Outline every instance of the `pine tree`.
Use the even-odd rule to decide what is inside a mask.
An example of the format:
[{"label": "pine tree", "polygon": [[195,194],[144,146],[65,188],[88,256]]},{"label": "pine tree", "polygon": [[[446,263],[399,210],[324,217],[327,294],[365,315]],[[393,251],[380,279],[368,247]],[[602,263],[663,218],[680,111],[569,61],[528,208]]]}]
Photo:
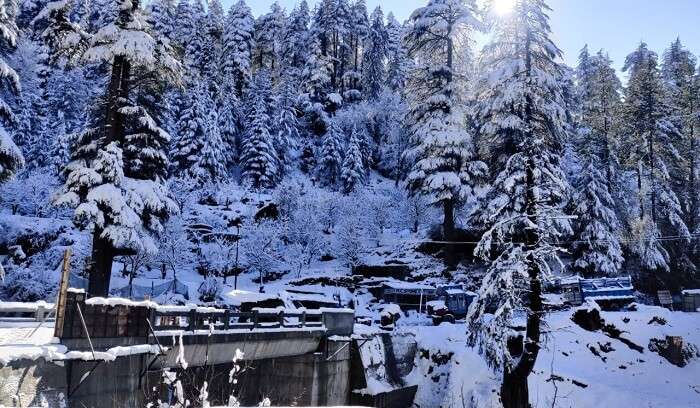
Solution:
[{"label": "pine tree", "polygon": [[[568,187],[559,163],[562,147],[562,139],[568,128],[564,96],[561,87],[564,72],[555,60],[562,54],[551,40],[547,13],[551,9],[541,0],[519,0],[509,16],[495,17],[493,41],[482,50],[483,72],[478,81],[474,114],[481,123],[481,137],[503,159],[502,164],[493,167],[497,174],[484,199],[482,208],[474,221],[486,226],[486,231],[475,251],[490,263],[476,300],[470,308],[470,344],[479,344],[488,364],[504,373],[500,396],[504,408],[529,407],[528,378],[536,363],[541,340],[542,298],[542,279],[550,273],[550,265],[558,250],[554,243],[560,235],[571,231],[562,211]],[[513,329],[513,313],[519,313],[527,318],[525,331]],[[486,318],[487,310],[498,310],[491,316]],[[521,352],[511,354],[516,349]]]},{"label": "pine tree", "polygon": [[209,81],[211,85],[217,88],[215,97],[218,96],[219,89],[221,88],[222,68],[224,25],[224,13],[220,0],[209,0],[208,5],[208,12],[204,19],[202,30],[204,31],[204,41],[202,53],[202,73]]},{"label": "pine tree", "polygon": [[282,44],[282,56],[285,67],[285,72],[296,77],[300,76],[309,57],[309,44],[311,39],[309,30],[310,14],[307,1],[303,0],[298,3],[290,14],[285,27],[285,32]]},{"label": "pine tree", "polygon": [[[413,71],[407,94],[410,98],[409,129],[411,146],[405,153],[406,161],[414,164],[407,178],[408,186],[413,193],[427,196],[433,205],[443,207],[443,233],[445,240],[450,241],[454,235],[454,210],[459,201],[468,202],[475,198],[475,190],[486,173],[486,165],[475,158],[475,151],[471,135],[466,131],[464,115],[460,108],[461,102],[453,64],[456,44],[468,42],[463,36],[469,34],[475,23],[474,14],[475,6],[473,2],[466,3],[456,0],[432,0],[426,6],[415,11],[409,24],[407,39],[413,57],[426,61],[427,65]],[[449,267],[455,267],[454,248],[447,246],[446,251],[446,262]]]},{"label": "pine tree", "polygon": [[[664,89],[656,53],[650,51],[645,43],[641,43],[635,52],[628,55],[623,70],[629,73],[628,85],[625,91],[625,101],[623,105],[624,137],[624,150],[628,151],[626,163],[629,169],[636,171],[638,200],[637,220],[633,221],[632,231],[637,242],[632,248],[639,256],[643,268],[650,273],[657,270],[669,271],[668,248],[654,238],[664,235],[690,236],[683,219],[681,205],[671,185],[671,172],[676,162],[677,148],[675,142],[680,138],[680,134],[673,122]],[[656,291],[658,275],[653,274],[647,281],[652,292]]]},{"label": "pine tree", "polygon": [[340,174],[340,169],[342,161],[341,156],[341,140],[342,136],[340,127],[334,121],[330,121],[326,132],[322,140],[320,155],[317,161],[318,165],[318,177],[322,185],[334,187],[339,180]]},{"label": "pine tree", "polygon": [[284,11],[276,1],[272,5],[269,13],[262,15],[255,21],[254,38],[254,58],[253,60],[255,69],[265,69],[270,72],[274,79],[278,78],[281,67],[281,50],[282,38],[285,32],[286,18]]},{"label": "pine tree", "polygon": [[[24,164],[24,159],[21,153],[5,129],[2,123],[0,123],[0,182],[5,181],[13,176]],[[4,1],[0,15],[0,40],[3,50],[14,47],[17,43],[18,29],[16,25],[15,20],[17,13],[17,3],[13,0]],[[0,78],[5,84],[9,85],[10,92],[15,93],[20,90],[20,85],[19,78],[13,69],[8,65],[3,56],[0,56]],[[10,107],[4,98],[0,97],[0,120],[5,122],[13,120],[14,116]]]},{"label": "pine tree", "polygon": [[204,98],[206,95],[205,85],[200,82],[197,86],[185,93],[181,104],[176,127],[177,131],[177,136],[171,149],[170,154],[172,164],[170,172],[176,176],[194,177],[192,171],[197,164],[201,153],[206,132],[206,123],[207,113],[204,102]]},{"label": "pine tree", "polygon": [[363,164],[362,155],[360,151],[359,142],[357,135],[357,131],[355,125],[353,127],[341,170],[341,181],[343,185],[343,189],[346,194],[353,191],[364,182],[365,170]]},{"label": "pine tree", "polygon": [[275,137],[274,143],[280,163],[279,169],[281,177],[291,164],[293,159],[293,152],[297,147],[299,143],[299,122],[297,118],[297,110],[295,106],[296,96],[296,86],[291,75],[284,75],[276,88],[273,98],[274,102],[273,104],[274,108],[273,126]]},{"label": "pine tree", "polygon": [[386,81],[390,89],[397,91],[402,90],[406,83],[406,79],[410,71],[411,64],[407,54],[403,39],[403,27],[395,18],[392,12],[387,15],[387,24],[386,28],[387,36],[387,41],[386,52],[388,61],[387,64],[387,77]]},{"label": "pine tree", "polygon": [[219,125],[218,114],[210,98],[207,108],[208,113],[205,118],[204,137],[202,144],[202,148],[196,165],[194,169],[194,175],[201,185],[216,183],[224,179],[226,172],[226,156],[224,150],[225,146],[222,140]]},{"label": "pine tree", "polygon": [[180,50],[184,52],[190,40],[194,35],[197,28],[192,5],[189,0],[179,0],[175,12],[175,19],[176,23],[171,34],[171,39],[176,43]]},{"label": "pine tree", "polygon": [[364,92],[369,99],[376,99],[382,91],[386,75],[385,68],[385,60],[387,53],[387,47],[388,37],[384,23],[384,16],[380,7],[376,7],[370,18],[371,25],[365,43],[365,48],[363,56],[363,67],[362,71]]},{"label": "pine tree", "polygon": [[609,59],[601,52],[591,57],[586,46],[580,54],[578,67],[576,71],[578,95],[581,108],[577,151],[581,158],[583,167],[574,181],[575,192],[572,198],[573,213],[577,218],[574,223],[576,240],[573,246],[573,269],[585,276],[616,275],[621,268],[623,260],[619,236],[621,226],[616,213],[612,190],[620,188],[617,179],[617,162],[613,148],[615,133],[613,127],[620,102],[619,93],[621,86]]},{"label": "pine tree", "polygon": [[[274,142],[274,138],[270,131],[269,125],[271,121],[269,115],[269,104],[264,93],[252,92],[251,97],[252,110],[249,120],[249,124],[242,147],[241,160],[241,166],[244,179],[248,180],[254,188],[267,188],[272,187],[277,183],[279,172],[279,160]],[[258,79],[258,82],[263,81],[269,83],[269,77],[263,70],[262,75],[259,71],[258,76],[263,75],[263,79]]]},{"label": "pine tree", "polygon": [[251,76],[252,62],[254,21],[250,8],[246,4],[244,0],[240,0],[229,9],[225,24],[224,32],[223,55],[223,71],[225,80],[230,81],[236,97],[240,99],[243,95],[249,84]]},{"label": "pine tree", "polygon": [[[167,42],[151,35],[138,1],[130,0],[115,1],[118,14],[113,21],[106,22],[94,33],[80,31],[80,27],[68,20],[67,4],[49,6],[37,17],[46,20],[48,27],[43,36],[52,48],[52,60],[63,58],[70,62],[90,64],[101,63],[109,67],[111,73],[104,96],[95,103],[88,128],[69,139],[71,160],[64,170],[66,181],[58,196],[57,203],[75,208],[74,221],[79,227],[91,229],[93,241],[88,292],[90,296],[104,296],[108,294],[113,260],[115,256],[141,251],[156,252],[154,238],[162,229],[163,222],[177,209],[161,176],[165,172],[164,153],[161,149],[167,139],[144,108],[136,104],[138,93],[131,87],[135,83],[169,81],[179,81],[180,66]],[[61,41],[67,37],[80,39],[80,41]],[[142,149],[134,149],[129,143],[138,143]]]},{"label": "pine tree", "polygon": [[302,82],[305,92],[304,97],[308,102],[303,110],[309,124],[309,129],[311,134],[322,135],[326,132],[329,113],[332,113],[336,108],[335,104],[329,103],[330,98],[331,86],[332,65],[328,56],[324,56],[321,50],[321,40],[318,38],[313,38],[312,49],[308,60],[302,73]]},{"label": "pine tree", "polygon": [[341,87],[341,81],[346,70],[349,66],[350,54],[351,56],[348,31],[349,32],[350,17],[351,13],[347,0],[322,0],[317,7],[311,23],[311,34],[318,42],[319,51],[322,58],[330,63],[329,81],[332,92],[338,92]]},{"label": "pine tree", "polygon": [[[675,190],[681,201],[683,209],[685,222],[691,232],[697,232],[700,215],[700,188],[698,184],[698,155],[700,151],[698,147],[698,125],[700,121],[700,84],[698,80],[700,73],[696,71],[697,58],[684,47],[678,38],[665,52],[663,57],[662,74],[672,121],[679,131],[681,137],[675,144],[682,161],[672,168],[671,176],[675,179]],[[694,245],[698,246],[696,238]]]},{"label": "pine tree", "polygon": [[358,101],[362,98],[362,68],[361,66],[364,49],[364,42],[369,30],[369,21],[367,13],[366,4],[364,0],[358,0],[351,6],[350,13],[350,23],[348,29],[348,43],[351,60],[350,65],[345,72],[343,79],[344,99],[349,102]]},{"label": "pine tree", "polygon": [[170,41],[174,40],[175,20],[176,11],[177,7],[174,0],[153,0],[149,2],[148,22],[152,29],[161,36],[170,40]]}]

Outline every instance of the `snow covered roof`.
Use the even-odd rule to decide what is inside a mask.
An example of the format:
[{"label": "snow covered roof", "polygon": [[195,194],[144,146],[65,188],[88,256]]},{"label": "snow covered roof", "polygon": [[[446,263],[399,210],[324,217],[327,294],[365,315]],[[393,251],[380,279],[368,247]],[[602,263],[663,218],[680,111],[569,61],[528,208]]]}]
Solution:
[{"label": "snow covered roof", "polygon": [[239,306],[243,303],[253,303],[260,302],[273,299],[280,299],[279,294],[275,293],[263,293],[253,292],[241,290],[233,290],[222,295],[226,302],[234,306]]},{"label": "snow covered roof", "polygon": [[399,281],[387,281],[383,283],[386,287],[394,289],[401,289],[424,290],[435,290],[435,288],[431,286],[423,284],[411,282]]},{"label": "snow covered roof", "polygon": [[315,293],[302,293],[288,292],[288,299],[294,301],[309,301],[313,302],[333,304],[338,304],[334,299],[323,294]]},{"label": "snow covered roof", "polygon": [[684,295],[700,295],[700,289],[686,289],[688,290],[683,290],[682,293]]}]

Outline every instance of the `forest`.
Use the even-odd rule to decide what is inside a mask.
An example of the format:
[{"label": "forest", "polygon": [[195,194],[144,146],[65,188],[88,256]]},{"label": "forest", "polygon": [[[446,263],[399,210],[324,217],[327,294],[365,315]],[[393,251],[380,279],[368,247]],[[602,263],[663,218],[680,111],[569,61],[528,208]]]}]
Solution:
[{"label": "forest", "polygon": [[[180,276],[202,302],[216,302],[225,288],[257,287],[278,279],[349,275],[356,266],[410,252],[423,270],[415,279],[462,279],[480,295],[469,310],[470,345],[479,346],[489,365],[505,372],[501,398],[520,402],[537,357],[543,311],[542,288],[553,276],[579,275],[585,278],[631,276],[639,297],[652,302],[658,290],[700,288],[700,163],[700,70],[697,59],[678,39],[663,50],[653,50],[644,42],[631,45],[620,76],[606,50],[581,49],[576,67],[566,66],[552,36],[546,0],[517,0],[504,12],[501,1],[429,0],[402,22],[379,7],[369,11],[364,0],[321,0],[311,6],[302,0],[289,11],[276,4],[257,17],[243,0],[239,0],[226,11],[219,0],[4,0],[0,2],[0,114],[0,300],[33,301],[54,297],[64,248],[73,248],[72,268],[91,296],[107,296],[120,286],[153,285],[145,280]],[[525,313],[524,352],[516,359],[509,348],[511,324]]]}]

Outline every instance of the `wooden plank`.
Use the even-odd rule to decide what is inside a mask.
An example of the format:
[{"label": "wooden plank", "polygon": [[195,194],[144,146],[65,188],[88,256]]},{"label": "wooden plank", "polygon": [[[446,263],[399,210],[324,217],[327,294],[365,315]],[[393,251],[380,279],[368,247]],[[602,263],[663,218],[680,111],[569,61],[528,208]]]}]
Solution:
[{"label": "wooden plank", "polygon": [[657,294],[659,301],[662,306],[671,305],[673,304],[672,295],[671,297],[670,291],[666,290],[658,290]]},{"label": "wooden plank", "polygon": [[69,283],[71,249],[70,247],[65,250],[64,255],[62,272],[59,285],[58,298],[55,306],[56,308],[56,319],[55,324],[54,337],[59,338],[63,336],[63,327],[65,319],[65,312],[67,291]]}]

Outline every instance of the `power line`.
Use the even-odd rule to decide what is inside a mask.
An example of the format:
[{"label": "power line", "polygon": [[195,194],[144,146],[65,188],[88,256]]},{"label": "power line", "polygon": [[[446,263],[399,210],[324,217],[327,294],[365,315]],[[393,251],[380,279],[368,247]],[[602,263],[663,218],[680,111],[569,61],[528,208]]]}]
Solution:
[{"label": "power line", "polygon": [[[688,235],[676,235],[662,236],[653,238],[635,239],[620,239],[616,242],[623,243],[657,242],[666,242],[688,240],[700,238],[700,234],[690,234]],[[423,243],[442,244],[470,244],[475,245],[480,243],[480,241],[448,241],[440,240],[418,239],[409,239],[394,238],[390,239],[381,239],[380,242],[393,242],[414,243],[419,244]],[[572,244],[597,243],[612,243],[612,240],[576,240],[572,241],[557,241],[552,243],[557,245]]]}]

